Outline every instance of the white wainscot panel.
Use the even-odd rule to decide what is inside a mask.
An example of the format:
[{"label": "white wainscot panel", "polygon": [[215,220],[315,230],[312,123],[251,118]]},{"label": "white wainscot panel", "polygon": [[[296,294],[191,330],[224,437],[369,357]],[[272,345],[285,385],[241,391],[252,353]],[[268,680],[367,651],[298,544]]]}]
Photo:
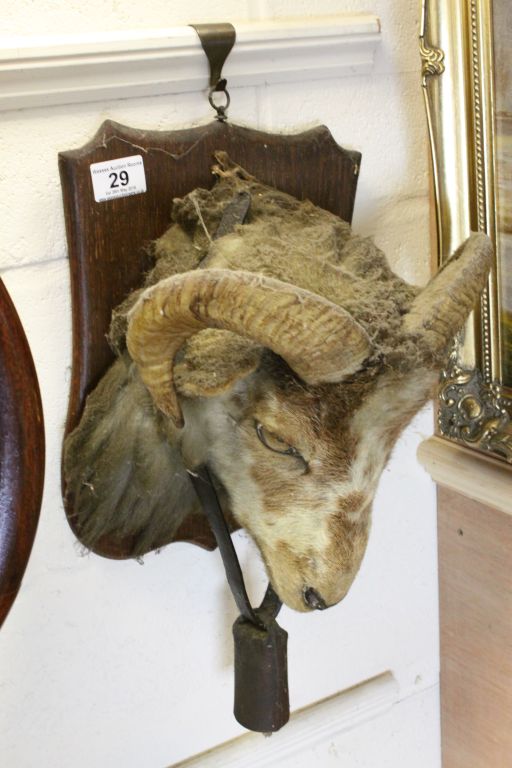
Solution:
[{"label": "white wainscot panel", "polygon": [[313,705],[293,714],[286,728],[269,738],[254,734],[248,734],[186,761],[175,764],[171,768],[284,768],[340,768],[413,768],[439,768],[440,762],[439,726],[437,712],[438,686],[426,690],[405,703],[397,700],[397,686],[391,674],[384,674],[349,690]]}]

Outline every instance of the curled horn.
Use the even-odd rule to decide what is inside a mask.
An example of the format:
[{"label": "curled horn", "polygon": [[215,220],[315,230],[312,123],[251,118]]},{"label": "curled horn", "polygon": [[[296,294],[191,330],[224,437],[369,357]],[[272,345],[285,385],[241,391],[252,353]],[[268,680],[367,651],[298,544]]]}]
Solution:
[{"label": "curled horn", "polygon": [[485,284],[493,258],[493,247],[491,239],[483,233],[473,233],[460,247],[419,294],[413,302],[409,312],[404,319],[404,329],[407,333],[420,336],[430,354],[435,355],[444,351],[448,342],[460,330],[469,314],[474,307]]},{"label": "curled horn", "polygon": [[144,292],[130,313],[127,337],[128,350],[158,408],[174,420],[177,426],[183,426],[183,418],[173,382],[173,363],[177,351],[190,336],[205,328],[216,328],[234,332],[269,348],[284,359],[291,368],[307,383],[335,382],[356,371],[370,352],[370,341],[365,331],[346,311],[322,297],[278,280],[249,272],[220,269],[185,272],[161,281]]}]

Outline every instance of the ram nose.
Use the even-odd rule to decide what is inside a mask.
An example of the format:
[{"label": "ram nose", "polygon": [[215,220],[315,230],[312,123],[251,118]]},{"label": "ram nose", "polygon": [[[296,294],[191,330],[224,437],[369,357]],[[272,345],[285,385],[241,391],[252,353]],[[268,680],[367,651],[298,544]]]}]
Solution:
[{"label": "ram nose", "polygon": [[310,608],[316,610],[323,610],[328,607],[326,603],[316,590],[310,587],[304,589],[303,595],[305,604]]}]

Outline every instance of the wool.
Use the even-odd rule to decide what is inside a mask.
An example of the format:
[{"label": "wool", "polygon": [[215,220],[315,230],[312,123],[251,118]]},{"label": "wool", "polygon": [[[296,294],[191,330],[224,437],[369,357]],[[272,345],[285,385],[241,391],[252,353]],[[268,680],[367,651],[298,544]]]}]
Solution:
[{"label": "wool", "polygon": [[[371,240],[352,234],[348,224],[329,212],[260,183],[231,162],[223,153],[217,153],[222,163],[216,168],[220,178],[211,190],[197,189],[185,197],[173,200],[172,224],[151,248],[156,263],[145,279],[144,288],[173,275],[198,268],[226,268],[263,274],[311,291],[346,309],[368,332],[373,343],[372,362],[386,355],[393,355],[393,365],[411,368],[418,364],[417,346],[411,338],[400,334],[402,318],[420,291],[392,273],[384,254]],[[228,332],[207,330],[201,332],[185,345],[176,374],[176,386],[182,394],[192,396],[200,394],[201,380],[210,392],[222,391],[234,381],[240,371],[247,373],[257,363],[255,345]],[[226,206],[241,190],[250,194],[251,204],[246,221],[232,233],[212,241]],[[142,291],[134,293],[114,311],[109,336],[113,349],[124,350],[127,315]],[[217,351],[216,357],[209,354],[214,340]],[[219,387],[211,386],[219,380]]]}]

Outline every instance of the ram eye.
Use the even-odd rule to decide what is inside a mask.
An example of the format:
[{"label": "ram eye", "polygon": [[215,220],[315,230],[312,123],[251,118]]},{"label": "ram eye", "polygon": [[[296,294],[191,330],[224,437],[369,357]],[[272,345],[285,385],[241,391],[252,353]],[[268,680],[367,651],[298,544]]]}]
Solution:
[{"label": "ram eye", "polygon": [[298,450],[267,429],[260,423],[256,421],[255,426],[257,435],[262,444],[268,449],[276,453],[284,455],[289,455],[304,459]]}]

